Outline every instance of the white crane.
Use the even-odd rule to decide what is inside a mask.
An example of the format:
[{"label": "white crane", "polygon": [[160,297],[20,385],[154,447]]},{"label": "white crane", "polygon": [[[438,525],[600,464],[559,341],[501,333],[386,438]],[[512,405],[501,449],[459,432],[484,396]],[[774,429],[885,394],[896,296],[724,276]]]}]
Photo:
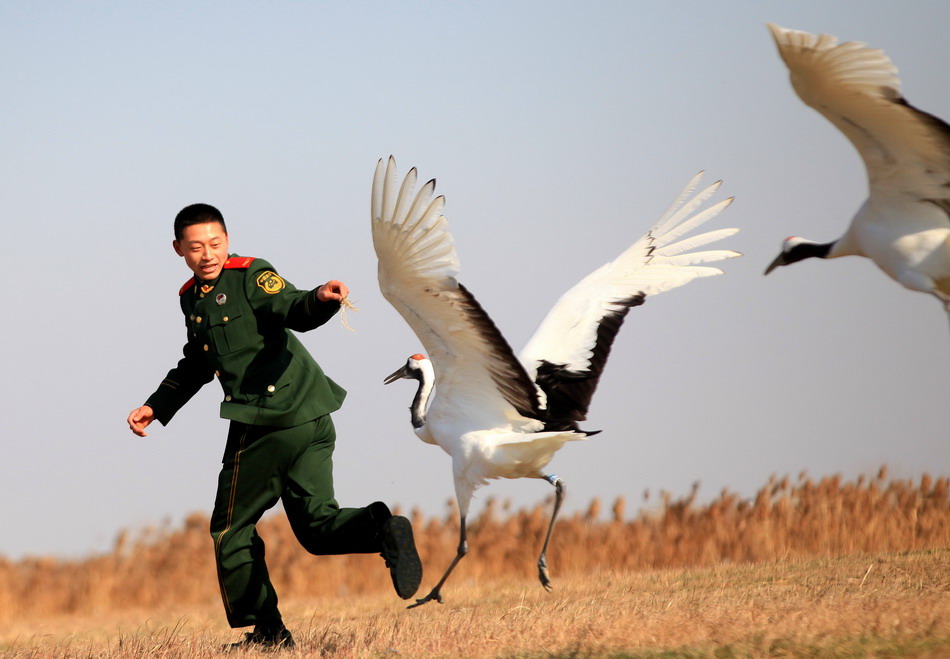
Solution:
[{"label": "white crane", "polygon": [[656,225],[614,260],[588,275],[559,299],[518,357],[471,293],[456,280],[461,266],[443,213],[444,197],[434,197],[435,179],[427,181],[414,196],[417,174],[413,167],[399,186],[394,158],[377,164],[372,191],[372,235],[378,259],[378,277],[381,291],[414,331],[429,355],[413,354],[404,366],[386,378],[385,383],[408,377],[420,382],[410,409],[412,426],[420,440],[438,445],[451,456],[460,518],[460,538],[456,556],[432,591],[409,608],[434,600],[442,602],[441,589],[452,570],[467,553],[466,520],[474,490],[494,478],[543,478],[555,486],[554,509],[538,562],[540,584],[550,591],[546,552],[565,488],[564,481],[543,469],[566,441],[583,439],[592,433],[577,428],[585,416],[613,341],[629,309],[643,303],[645,297],[686,284],[694,278],[722,273],[720,269],[703,264],[737,256],[737,252],[722,250],[688,251],[737,233],[738,229],[722,229],[680,240],[686,233],[718,214],[732,202],[730,198],[698,211],[720,186],[718,181],[689,199],[702,174],[695,176]]},{"label": "white crane", "polygon": [[883,52],[853,41],[838,45],[836,37],[786,29],[771,23],[767,25],[790,72],[791,84],[801,100],[831,121],[854,145],[864,162],[869,180],[869,195],[843,235],[835,241],[821,244],[795,236],[785,239],[782,251],[764,272],[811,257],[830,258],[851,255],[866,256],[893,279],[909,289],[935,295],[950,315],[950,127],[941,119],[913,107],[903,98],[896,68]]}]

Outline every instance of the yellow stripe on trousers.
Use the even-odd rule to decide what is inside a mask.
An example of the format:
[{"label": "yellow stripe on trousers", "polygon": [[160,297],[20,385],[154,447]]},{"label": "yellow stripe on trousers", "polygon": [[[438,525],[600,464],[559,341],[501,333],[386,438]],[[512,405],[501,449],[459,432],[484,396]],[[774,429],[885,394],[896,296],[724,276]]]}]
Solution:
[{"label": "yellow stripe on trousers", "polygon": [[222,562],[220,552],[221,542],[225,535],[230,529],[232,521],[239,469],[240,459],[241,454],[245,448],[246,437],[250,426],[246,426],[243,434],[239,443],[239,448],[235,455],[231,484],[230,496],[227,511],[227,520],[225,529],[218,536],[215,543],[215,552],[218,576],[219,580],[219,586],[227,614],[230,616],[232,612],[232,608],[228,599],[224,584],[223,576],[221,572],[221,566]]}]

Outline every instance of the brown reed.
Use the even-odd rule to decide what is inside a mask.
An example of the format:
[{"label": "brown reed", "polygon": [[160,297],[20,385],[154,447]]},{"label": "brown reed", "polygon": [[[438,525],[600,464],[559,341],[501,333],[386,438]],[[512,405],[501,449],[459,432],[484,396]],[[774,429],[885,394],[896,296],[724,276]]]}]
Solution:
[{"label": "brown reed", "polygon": [[[560,519],[548,557],[556,587],[558,576],[607,569],[619,571],[707,566],[860,553],[950,548],[950,478],[923,476],[917,481],[889,479],[883,467],[876,476],[845,483],[838,475],[813,481],[803,473],[795,480],[774,477],[750,500],[725,490],[709,504],[696,504],[697,488],[680,500],[662,492],[657,508],[640,510],[632,520],[624,517],[625,501],[614,501],[610,519],[601,519],[602,502],[593,500],[587,511]],[[180,527],[120,533],[111,552],[78,560],[33,557],[17,561],[0,559],[0,621],[73,613],[96,614],[128,609],[207,606],[219,599],[206,515],[192,513]],[[264,518],[258,528],[267,545],[268,568],[282,598],[330,598],[392,589],[381,558],[371,555],[312,557],[299,547],[282,513]],[[480,516],[470,524],[470,552],[447,585],[536,575],[536,559],[549,516],[550,502],[511,512],[491,498]],[[419,592],[426,592],[454,554],[458,538],[458,514],[453,502],[444,518],[428,518],[416,510],[411,515],[427,576]]]}]

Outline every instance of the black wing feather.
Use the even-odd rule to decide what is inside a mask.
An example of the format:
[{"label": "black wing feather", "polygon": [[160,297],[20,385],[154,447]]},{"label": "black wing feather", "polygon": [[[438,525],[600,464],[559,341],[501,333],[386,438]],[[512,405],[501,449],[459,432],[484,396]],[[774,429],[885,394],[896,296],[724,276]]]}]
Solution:
[{"label": "black wing feather", "polygon": [[542,359],[538,367],[536,382],[547,396],[547,408],[546,430],[569,430],[580,431],[576,422],[585,420],[592,397],[598,384],[615,338],[630,309],[644,303],[646,296],[642,292],[611,304],[621,308],[609,311],[600,319],[589,367],[583,371],[571,371],[563,364],[555,364]]},{"label": "black wing feather", "polygon": [[463,312],[471,321],[482,338],[491,346],[492,362],[488,369],[492,379],[502,395],[522,416],[542,420],[547,417],[546,411],[542,408],[537,393],[537,389],[509,344],[490,317],[484,310],[472,294],[459,282],[458,289],[462,295]]}]

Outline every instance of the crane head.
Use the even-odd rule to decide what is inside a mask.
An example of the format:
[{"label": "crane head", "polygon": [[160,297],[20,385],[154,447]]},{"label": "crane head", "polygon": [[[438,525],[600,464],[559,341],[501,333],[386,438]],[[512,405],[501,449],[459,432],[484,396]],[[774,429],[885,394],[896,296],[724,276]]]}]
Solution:
[{"label": "crane head", "polygon": [[787,265],[812,256],[820,256],[815,253],[813,247],[817,244],[812,241],[796,236],[789,236],[782,242],[782,250],[778,256],[774,259],[765,271],[766,276],[777,267]]},{"label": "crane head", "polygon": [[[422,354],[416,353],[408,358],[404,365],[389,375],[384,380],[384,384],[389,384],[400,379],[413,379],[421,381],[426,373],[427,370],[431,372],[431,365],[427,363],[429,360]],[[425,362],[428,369],[421,365]]]}]

